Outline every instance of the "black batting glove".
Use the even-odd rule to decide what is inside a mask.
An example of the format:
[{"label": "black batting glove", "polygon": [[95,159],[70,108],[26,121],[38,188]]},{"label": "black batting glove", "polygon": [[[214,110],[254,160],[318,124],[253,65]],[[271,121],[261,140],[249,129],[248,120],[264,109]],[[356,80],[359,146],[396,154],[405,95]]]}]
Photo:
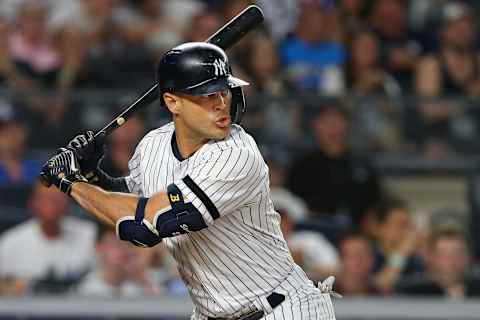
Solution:
[{"label": "black batting glove", "polygon": [[74,152],[70,149],[60,148],[58,154],[49,159],[43,166],[40,174],[43,180],[49,185],[53,184],[61,191],[69,195],[70,195],[72,185],[77,182],[84,182],[88,183],[87,179],[81,175],[78,161]]},{"label": "black batting glove", "polygon": [[67,148],[73,150],[76,154],[81,171],[88,181],[95,184],[99,179],[97,169],[102,158],[103,158],[105,150],[104,149],[105,135],[101,134],[94,138],[94,133],[90,130],[74,137],[67,145]]}]

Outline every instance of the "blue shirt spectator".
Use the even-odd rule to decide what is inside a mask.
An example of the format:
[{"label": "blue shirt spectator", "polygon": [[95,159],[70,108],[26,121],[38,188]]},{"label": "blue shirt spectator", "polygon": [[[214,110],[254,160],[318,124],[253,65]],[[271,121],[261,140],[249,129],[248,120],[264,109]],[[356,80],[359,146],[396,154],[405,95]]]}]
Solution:
[{"label": "blue shirt spectator", "polygon": [[338,30],[333,29],[336,25],[334,22],[335,13],[329,1],[309,0],[302,0],[299,4],[299,15],[295,31],[288,37],[283,42],[280,47],[280,52],[281,60],[291,81],[297,88],[327,95],[338,95],[343,93],[344,89],[344,79],[342,67],[346,59],[346,52],[341,40]]},{"label": "blue shirt spectator", "polygon": [[3,163],[0,163],[0,184],[23,183],[31,184],[38,179],[38,174],[41,168],[41,163],[35,160],[25,159],[19,165],[19,169],[20,167],[18,178],[11,176],[6,167]]},{"label": "blue shirt spectator", "polygon": [[335,79],[328,79],[330,67],[339,67],[332,70],[339,70],[345,62],[346,54],[344,47],[340,43],[332,42],[309,43],[296,36],[292,36],[284,41],[281,47],[281,54],[282,62],[293,81],[301,89],[323,92],[323,88],[330,86],[324,82]]},{"label": "blue shirt spectator", "polygon": [[28,133],[27,127],[23,121],[23,118],[17,107],[11,105],[5,101],[0,101],[0,184],[6,184],[19,183],[32,184],[36,179],[42,163],[35,160],[31,160],[24,157]]}]

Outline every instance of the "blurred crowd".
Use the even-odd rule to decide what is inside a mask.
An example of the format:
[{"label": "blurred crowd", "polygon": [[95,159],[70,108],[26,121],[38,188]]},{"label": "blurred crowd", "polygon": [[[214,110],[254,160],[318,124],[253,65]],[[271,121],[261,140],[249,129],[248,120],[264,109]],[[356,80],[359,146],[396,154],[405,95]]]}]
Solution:
[{"label": "blurred crowd", "polygon": [[[281,217],[283,232],[296,260],[316,282],[331,274],[337,275],[339,292],[347,296],[380,295],[431,295],[461,298],[480,295],[480,281],[476,276],[468,220],[449,209],[430,215],[428,221],[419,224],[410,205],[398,195],[387,194],[381,184],[381,176],[369,158],[381,153],[408,153],[433,161],[455,156],[477,155],[476,139],[480,133],[480,114],[476,105],[480,94],[479,30],[476,23],[478,1],[426,0],[226,0],[4,0],[0,1],[0,113],[0,295],[63,294],[67,293],[98,296],[186,295],[186,291],[162,246],[141,250],[118,241],[114,232],[96,224],[60,193],[35,182],[45,155],[61,146],[82,130],[99,128],[155,81],[155,63],[164,51],[184,41],[203,41],[249,4],[258,3],[265,13],[266,23],[228,51],[235,73],[252,83],[245,91],[248,109],[242,124],[257,140],[269,166],[273,202]],[[109,137],[102,167],[113,176],[127,175],[129,158],[146,131],[169,120],[158,104],[131,119]]]}]

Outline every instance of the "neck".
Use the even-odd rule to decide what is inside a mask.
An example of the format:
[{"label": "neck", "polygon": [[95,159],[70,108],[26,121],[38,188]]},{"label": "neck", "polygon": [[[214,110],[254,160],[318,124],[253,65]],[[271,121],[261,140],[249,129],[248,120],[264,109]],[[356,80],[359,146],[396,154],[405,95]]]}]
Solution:
[{"label": "neck", "polygon": [[60,223],[46,223],[40,222],[40,228],[43,235],[48,239],[55,239],[59,237],[61,233]]},{"label": "neck", "polygon": [[308,26],[301,25],[297,27],[296,33],[299,38],[307,43],[311,44],[315,44],[320,42],[321,40],[320,36],[312,31]]},{"label": "neck", "polygon": [[175,137],[179,153],[185,159],[189,157],[199,149],[206,143],[208,142],[208,139],[202,138],[197,136],[193,133],[188,132],[180,126],[175,126]]},{"label": "neck", "polygon": [[327,142],[325,143],[320,143],[321,147],[321,150],[330,158],[337,158],[341,156],[345,153],[345,149],[343,145],[329,143]]}]

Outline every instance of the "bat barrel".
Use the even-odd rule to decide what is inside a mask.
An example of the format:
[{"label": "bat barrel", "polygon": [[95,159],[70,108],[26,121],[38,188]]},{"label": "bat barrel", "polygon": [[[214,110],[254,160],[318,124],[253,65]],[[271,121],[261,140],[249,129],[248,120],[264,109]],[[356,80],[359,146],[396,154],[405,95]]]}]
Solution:
[{"label": "bat barrel", "polygon": [[263,13],[261,9],[256,5],[250,5],[241,12],[236,16],[230,20],[231,21],[206,40],[208,42],[217,45],[223,49],[227,49],[236,43],[247,33],[258,25],[263,21]]}]

